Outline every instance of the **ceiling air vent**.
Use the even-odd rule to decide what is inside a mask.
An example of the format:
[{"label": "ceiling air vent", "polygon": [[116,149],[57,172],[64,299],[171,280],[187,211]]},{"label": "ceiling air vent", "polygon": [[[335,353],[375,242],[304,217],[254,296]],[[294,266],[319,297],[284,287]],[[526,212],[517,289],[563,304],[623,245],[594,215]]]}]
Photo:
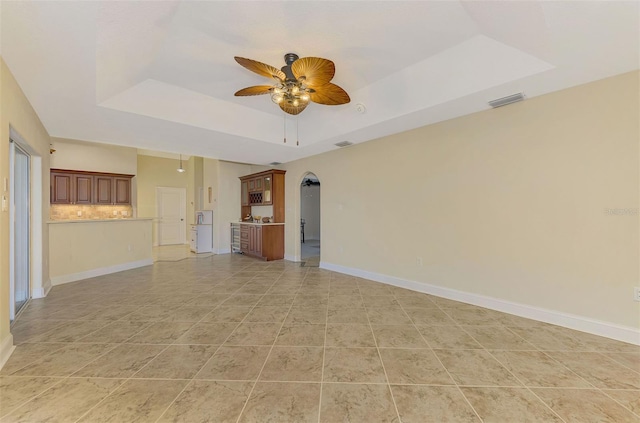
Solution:
[{"label": "ceiling air vent", "polygon": [[275,166],[280,165],[283,163],[279,162],[272,162],[268,164],[271,166]]},{"label": "ceiling air vent", "polygon": [[517,102],[521,101],[525,99],[525,95],[522,93],[518,93],[490,101],[488,103],[492,108],[496,108]]},{"label": "ceiling air vent", "polygon": [[353,143],[348,141],[344,141],[334,144],[335,146],[340,147],[340,148],[349,146],[353,145]]}]

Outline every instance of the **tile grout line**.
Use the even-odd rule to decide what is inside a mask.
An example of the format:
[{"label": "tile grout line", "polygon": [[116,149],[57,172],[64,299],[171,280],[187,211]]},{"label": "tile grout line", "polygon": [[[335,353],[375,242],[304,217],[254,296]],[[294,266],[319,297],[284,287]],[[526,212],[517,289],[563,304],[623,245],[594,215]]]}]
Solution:
[{"label": "tile grout line", "polygon": [[[445,371],[453,383],[458,392],[474,413],[478,418],[480,422],[484,421],[480,415],[467,398],[462,391],[460,386],[456,380],[454,379],[449,370],[444,364],[431,345],[424,336],[417,326],[412,318],[406,312],[401,302],[399,302],[399,306],[403,311],[409,318],[414,328],[429,348],[436,359],[441,366]],[[457,324],[457,322],[453,319],[445,312],[440,307],[437,303],[434,302],[438,310],[443,313]]]},{"label": "tile grout line", "polygon": [[320,388],[320,392],[318,402],[318,423],[322,422],[321,421],[322,400],[324,381],[324,369],[325,365],[327,340],[328,322],[329,306],[329,301],[331,294],[331,289],[332,283],[330,279],[327,295],[327,303],[325,317],[325,330],[323,346],[323,350],[321,367]]},{"label": "tile grout line", "polygon": [[[373,338],[377,354],[379,359],[387,382],[386,386],[392,400],[398,421],[402,421],[393,392],[391,388],[391,384],[379,349],[378,342],[369,317],[367,305],[364,301],[364,297],[358,281],[356,279],[356,286],[357,284],[361,300],[365,309],[365,313],[371,334]],[[393,297],[395,300],[395,295]]]},{"label": "tile grout line", "polygon": [[[187,271],[186,280],[188,284],[188,291],[190,300],[186,302],[191,301],[199,295],[207,293],[223,295],[226,297],[225,301],[234,295],[238,293],[256,295],[248,289],[246,292],[238,292],[257,278],[264,276],[262,282],[266,280],[268,284],[269,282],[267,275],[273,275],[272,271],[261,272],[261,270],[266,270],[266,267],[260,267],[247,263],[241,262],[242,266],[232,272],[228,270],[232,266],[225,266],[219,273],[222,275],[219,280],[210,285],[208,289],[204,287],[208,286],[204,282],[217,279],[210,276],[205,275],[205,269],[201,266],[191,266]],[[140,295],[144,289],[153,294],[153,303],[144,305],[137,304],[137,309],[150,305],[166,306],[168,304],[155,304],[159,302],[170,301],[171,295],[174,291],[180,297],[180,293],[176,290],[171,288],[172,285],[168,279],[174,280],[178,275],[178,272],[172,272],[169,279],[163,278],[157,283],[152,284],[145,280],[148,276],[147,274],[137,273],[134,276],[137,282],[144,283],[136,291],[136,295]],[[548,386],[538,387],[525,385],[513,372],[508,369],[507,370],[522,386],[512,386],[519,389],[523,387],[533,394],[539,400],[549,407],[533,390],[540,393],[540,395],[544,395],[543,391],[546,389],[569,390],[580,390],[597,392],[603,395],[603,400],[610,401],[611,407],[622,407],[619,411],[626,410],[635,415],[632,410],[628,409],[621,400],[619,401],[609,395],[606,386],[602,388],[597,387],[587,380],[585,380],[585,387],[580,388],[572,387],[558,387]],[[619,348],[614,346],[610,347],[606,344],[597,342],[589,343],[585,341],[584,346],[579,349],[547,350],[542,350],[532,345],[535,349],[525,351],[534,351],[542,353],[545,356],[558,363],[569,372],[576,375],[582,381],[582,377],[557,359],[549,355],[558,351],[567,353],[578,354],[582,351],[598,354],[596,356],[601,356],[605,357],[607,362],[615,363],[617,367],[623,368],[629,368],[624,363],[606,355],[605,349],[610,348]],[[60,383],[66,383],[63,379],[72,380],[78,380],[84,377],[74,376],[79,371],[105,355],[108,354],[120,345],[126,345],[127,341],[133,337],[144,331],[159,321],[152,321],[142,327],[134,334],[125,340],[115,344],[114,348],[108,350],[104,353],[88,363],[70,375],[61,377],[55,376],[48,376],[49,378],[57,379],[53,385],[37,395],[20,404],[15,408],[9,411],[9,415],[37,397],[60,385]],[[495,315],[486,315],[489,324],[477,327],[484,327],[493,326],[505,328],[509,333],[515,333],[515,336],[525,339],[525,342],[530,343],[524,336],[525,332],[521,335],[514,330],[523,331],[516,328],[525,328],[527,325],[521,325],[516,321],[512,321],[508,319],[500,319],[497,315],[498,321]],[[100,317],[91,312],[85,315],[81,311],[77,313],[71,312],[69,315],[77,314],[75,319],[60,320],[61,324],[56,326],[48,331],[34,337],[33,339],[41,337],[47,337],[58,330],[55,328],[68,327],[68,323],[79,322],[94,322],[101,319],[90,318],[92,319],[85,319],[82,317]],[[83,296],[73,294],[73,291],[69,291],[65,290],[62,299],[59,294],[54,297],[55,301],[54,305],[61,307],[69,306],[69,302],[75,297],[79,299],[72,305],[82,304],[83,306],[91,304],[82,301]],[[466,317],[468,325],[463,325],[454,319],[452,323],[464,334],[476,342],[476,337],[472,336],[469,331],[475,332],[475,326],[468,318],[472,317],[472,313],[467,312],[464,307],[459,308],[466,311],[461,315],[463,322]],[[320,384],[320,407],[322,403],[322,389],[325,384],[329,385],[335,382],[324,382],[324,367],[326,355],[328,330],[328,318],[329,310],[328,305],[325,316],[325,340],[323,348],[323,357],[322,374]],[[266,291],[255,298],[261,298],[250,309],[245,315],[238,325],[232,330],[230,336],[236,331],[238,326],[243,323],[247,323],[247,316],[258,306],[258,302],[266,295],[282,295],[286,294],[284,285],[278,285],[278,292],[272,292]],[[518,350],[494,348],[490,350],[482,345],[478,345],[479,349],[469,348],[468,351],[475,351],[484,350],[498,363],[502,366],[507,367],[501,363],[505,360],[498,358],[502,351],[512,351],[517,352],[526,350]],[[255,388],[271,355],[276,346],[274,342],[271,347],[259,374],[242,408],[240,418],[243,412],[245,412],[248,405],[248,401],[255,390]],[[181,379],[171,378],[167,379],[161,378],[139,378],[136,380],[182,380],[186,381],[186,385],[163,412],[161,416],[166,415],[167,411],[183,393],[186,388],[194,383],[195,379]],[[156,355],[130,377],[115,387],[107,394],[108,398],[128,380],[131,379],[143,369],[148,367],[151,363],[158,359],[158,356],[175,343],[166,344],[166,347]],[[123,297],[124,290],[124,286],[117,285],[117,289],[104,289],[99,291],[100,298],[107,298],[111,295],[116,296],[115,301]],[[382,350],[377,343],[377,340],[373,331],[371,320],[367,313],[367,318],[370,330],[374,337],[379,358],[387,379],[386,383],[371,383],[373,384],[386,385],[390,390],[391,383],[388,378],[388,375],[380,354]],[[90,336],[103,329],[110,326],[119,321],[126,321],[126,316],[134,313],[133,311],[126,314],[118,320],[108,321],[103,320],[106,324],[95,330],[86,334],[80,340]],[[316,285],[309,285],[314,292],[304,292],[301,285],[299,284],[295,287],[296,291],[293,299],[302,297],[306,294],[321,294]],[[450,317],[448,311],[454,312],[458,309],[447,303],[440,305],[439,302],[432,300],[435,305],[435,308],[443,312],[446,316]],[[250,272],[254,275],[248,280],[242,280],[235,285],[230,280],[233,275],[242,272]],[[428,347],[435,355],[435,351],[440,350],[435,348],[429,343],[425,337],[429,334],[428,330],[424,336],[413,319],[411,317],[410,320],[413,324],[414,329],[417,329],[420,335]],[[72,345],[84,345],[89,343],[83,342],[73,341],[66,344],[55,351],[63,350]],[[460,385],[453,381],[459,391],[468,403],[468,399],[464,395],[460,388],[461,386],[468,387],[483,387],[485,386],[464,385]],[[30,324],[24,328],[32,327],[37,329],[38,321],[43,319],[34,319],[32,320],[26,320],[23,322],[37,322]],[[40,342],[33,343],[28,341],[23,344],[32,344],[45,346],[47,344],[56,344],[56,341]],[[287,317],[290,316],[295,303],[291,303],[282,325],[280,326],[281,330]],[[405,311],[402,301],[400,307],[406,315],[409,309],[414,302],[407,302]],[[47,376],[11,376],[15,378],[32,378],[36,379],[43,378],[47,378]],[[281,383],[289,383],[293,382],[304,383],[315,383],[307,381],[274,381],[268,382]],[[14,373],[30,366],[33,362],[41,360],[44,357],[40,357],[29,364],[24,365],[14,372]],[[275,272],[281,275],[276,281],[281,279],[282,275],[286,275],[286,267],[279,268],[280,272]],[[612,389],[612,391],[630,391],[637,392],[637,389]],[[367,293],[363,291],[357,288],[362,300]],[[399,411],[393,395],[393,391],[391,391],[392,398],[399,417]],[[399,290],[397,297],[395,291],[390,291],[396,299],[401,298]],[[181,301],[179,305],[174,306],[178,309],[185,306],[185,302]],[[320,274],[318,273],[306,272],[304,278],[308,276]],[[379,294],[375,286],[372,286],[372,294]],[[445,370],[450,375],[447,369],[443,365],[437,354],[436,357]],[[207,265],[215,261],[209,258],[205,259]],[[190,322],[192,326],[203,320],[204,316],[197,322]],[[484,321],[483,318],[485,315],[479,314],[479,321]],[[270,286],[271,289],[276,286],[278,282],[273,282]],[[226,280],[229,280],[230,282],[223,286],[219,286]],[[96,377],[95,379],[105,379],[107,380],[119,378],[100,378]],[[232,292],[227,292],[229,287],[236,290]],[[611,352],[623,352],[621,347],[619,351],[616,349]],[[130,344],[133,345],[148,345],[147,342],[142,344]],[[128,278],[126,282],[130,283],[133,278]],[[332,286],[330,280],[329,289],[331,293]],[[223,302],[216,305],[214,309],[218,308]],[[632,367],[631,370],[633,374],[637,373]],[[400,383],[397,385],[415,385],[413,384],[404,384]],[[489,384],[488,388],[494,388],[495,386]],[[369,308],[374,308],[376,304],[372,304]],[[320,421],[320,409],[317,417]],[[116,281],[113,277],[108,282]],[[220,344],[215,350],[218,351],[221,346]],[[54,352],[50,352],[47,357],[54,354]],[[276,270],[277,266],[273,266],[272,270]],[[354,279],[355,285],[357,286],[357,279]],[[85,413],[79,418],[82,418],[87,414]],[[91,323],[87,323],[86,326],[91,326]],[[151,345],[164,345],[162,344],[148,344]],[[101,288],[94,284],[95,288]],[[347,384],[351,382],[339,382]],[[288,273],[293,276],[294,272]],[[191,344],[179,344],[182,345],[193,345]],[[427,322],[426,325],[433,326]],[[218,289],[213,288],[219,285]],[[573,369],[573,362],[570,362]],[[482,335],[482,330],[478,335]],[[424,384],[414,384],[420,386]],[[158,411],[163,410],[159,407]],[[182,279],[184,275],[180,274]],[[104,344],[102,341],[98,344]],[[202,344],[193,344],[197,346]],[[228,336],[223,343],[229,338]],[[303,345],[298,347],[304,348]],[[212,357],[216,354],[213,352]],[[291,280],[295,280],[292,276]],[[441,385],[444,386],[451,386],[449,385]],[[258,285],[255,286],[257,290]],[[205,316],[211,314],[207,313]],[[621,356],[620,359],[625,358]],[[199,370],[196,374],[201,372]],[[367,297],[371,300],[374,299]],[[169,305],[173,305],[171,302]],[[365,314],[367,309],[365,308]],[[276,337],[276,343],[278,334]],[[443,348],[445,351],[447,348]],[[230,272],[227,274],[223,273]],[[554,414],[555,412],[551,410]]]},{"label": "tile grout line", "polygon": [[38,394],[31,397],[27,400],[21,403],[10,410],[6,413],[4,414],[0,414],[0,419],[1,421],[4,417],[8,416],[29,402],[39,397],[49,391],[49,390],[62,383],[68,377],[61,377],[58,381],[48,388]]},{"label": "tile grout line", "polygon": [[[293,300],[281,325],[276,334],[273,342],[258,374],[254,383],[252,387],[236,420],[236,423],[240,422],[242,416],[250,399],[252,394],[260,380],[260,377],[268,361],[279,336],[280,332],[284,326],[286,320],[301,289],[299,288],[295,295]],[[309,273],[306,271],[303,281]]]},{"label": "tile grout line", "polygon": [[[167,344],[166,347],[150,360],[140,369],[127,378],[124,378],[123,382],[120,384],[112,391],[101,400],[79,417],[76,423],[80,421],[83,417],[89,414],[92,410],[97,408],[101,404],[109,398],[117,389],[121,387],[127,382],[133,379],[133,376],[145,367],[152,361],[169,348],[173,343],[171,344]],[[159,418],[163,415],[185,389],[189,386],[191,382],[190,381],[185,384],[185,386],[176,396],[170,404],[161,414]],[[151,326],[155,323],[163,322],[162,321],[156,322],[152,322],[146,326],[138,332],[125,340],[122,344],[125,344],[127,340],[132,338],[147,328]],[[189,330],[196,324],[194,323]],[[234,294],[232,293],[228,298],[229,298]],[[205,315],[200,320],[204,319]],[[238,288],[239,289],[247,283]],[[213,309],[217,308],[220,304]],[[234,330],[238,327],[236,326]],[[189,331],[187,330],[185,333]],[[113,350],[108,350],[111,351]],[[215,351],[214,354],[215,356]]]},{"label": "tile grout line", "polygon": [[[243,318],[229,334],[225,339],[215,350],[211,356],[200,368],[193,376],[181,391],[176,396],[163,411],[156,420],[156,422],[160,420],[177,400],[188,387],[194,384],[198,375],[207,365],[237,329],[245,320],[250,313],[255,309],[257,305],[266,294],[267,290],[251,308]],[[228,297],[225,301],[229,299],[241,289],[248,284],[255,278],[255,276],[248,281],[244,283]],[[197,322],[199,323],[203,320],[216,309],[224,304],[224,301],[211,311],[211,312],[204,316]],[[274,281],[270,287],[274,285],[276,281]]]},{"label": "tile grout line", "polygon": [[[487,348],[476,339],[472,334],[468,332],[462,327],[461,329],[482,346],[485,351],[501,366],[522,385],[522,387],[532,394],[536,398],[550,411],[563,422],[566,423],[566,421],[548,404],[544,401],[528,386],[513,372],[506,366]],[[527,342],[523,337],[521,337],[516,333],[512,331],[509,331]],[[521,389],[520,387],[515,389]]]}]

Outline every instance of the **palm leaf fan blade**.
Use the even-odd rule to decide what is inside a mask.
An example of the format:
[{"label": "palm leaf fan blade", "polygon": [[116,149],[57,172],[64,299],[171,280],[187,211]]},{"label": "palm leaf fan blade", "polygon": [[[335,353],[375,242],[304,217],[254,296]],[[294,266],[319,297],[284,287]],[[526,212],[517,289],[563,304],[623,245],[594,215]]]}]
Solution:
[{"label": "palm leaf fan blade", "polygon": [[238,91],[233,95],[237,96],[251,96],[258,95],[269,94],[273,88],[272,86],[262,85],[260,86],[253,86],[244,88]]},{"label": "palm leaf fan blade", "polygon": [[272,66],[250,59],[235,56],[234,58],[240,65],[253,72],[265,77],[269,78],[273,78],[282,81],[286,78],[286,75],[280,70]]},{"label": "palm leaf fan blade", "polygon": [[314,102],[319,104],[330,105],[337,105],[346,104],[350,102],[350,98],[346,91],[337,85],[332,83],[328,83],[318,88],[314,92],[310,93],[310,100]]},{"label": "palm leaf fan blade", "polygon": [[335,74],[335,66],[333,62],[326,59],[314,57],[307,57],[296,60],[291,66],[291,71],[297,79],[303,78],[305,83],[308,87],[315,88],[329,83]]}]

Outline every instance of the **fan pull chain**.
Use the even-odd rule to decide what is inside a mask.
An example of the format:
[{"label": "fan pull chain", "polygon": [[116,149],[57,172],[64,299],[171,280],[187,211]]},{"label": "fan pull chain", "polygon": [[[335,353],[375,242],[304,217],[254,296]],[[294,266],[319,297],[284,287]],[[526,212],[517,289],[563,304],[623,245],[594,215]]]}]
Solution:
[{"label": "fan pull chain", "polygon": [[287,114],[283,113],[284,132],[284,142],[286,145],[286,115]]},{"label": "fan pull chain", "polygon": [[298,118],[296,115],[296,145],[299,146],[299,133],[298,126],[299,128],[298,122],[299,124]]}]

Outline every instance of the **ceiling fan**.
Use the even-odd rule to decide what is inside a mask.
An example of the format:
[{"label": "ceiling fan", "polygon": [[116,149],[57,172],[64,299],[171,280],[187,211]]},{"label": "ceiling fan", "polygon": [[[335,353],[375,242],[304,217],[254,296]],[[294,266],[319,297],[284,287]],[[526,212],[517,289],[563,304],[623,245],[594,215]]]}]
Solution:
[{"label": "ceiling fan", "polygon": [[292,115],[296,115],[302,112],[310,102],[327,105],[339,105],[349,103],[350,99],[346,91],[337,85],[330,82],[335,73],[335,65],[331,60],[315,57],[299,58],[295,53],[287,53],[284,57],[286,65],[279,69],[263,63],[242,57],[235,57],[236,61],[245,68],[262,76],[276,80],[274,85],[263,85],[247,87],[236,92],[234,96],[248,96],[270,94],[273,102],[279,105],[284,112]]}]

